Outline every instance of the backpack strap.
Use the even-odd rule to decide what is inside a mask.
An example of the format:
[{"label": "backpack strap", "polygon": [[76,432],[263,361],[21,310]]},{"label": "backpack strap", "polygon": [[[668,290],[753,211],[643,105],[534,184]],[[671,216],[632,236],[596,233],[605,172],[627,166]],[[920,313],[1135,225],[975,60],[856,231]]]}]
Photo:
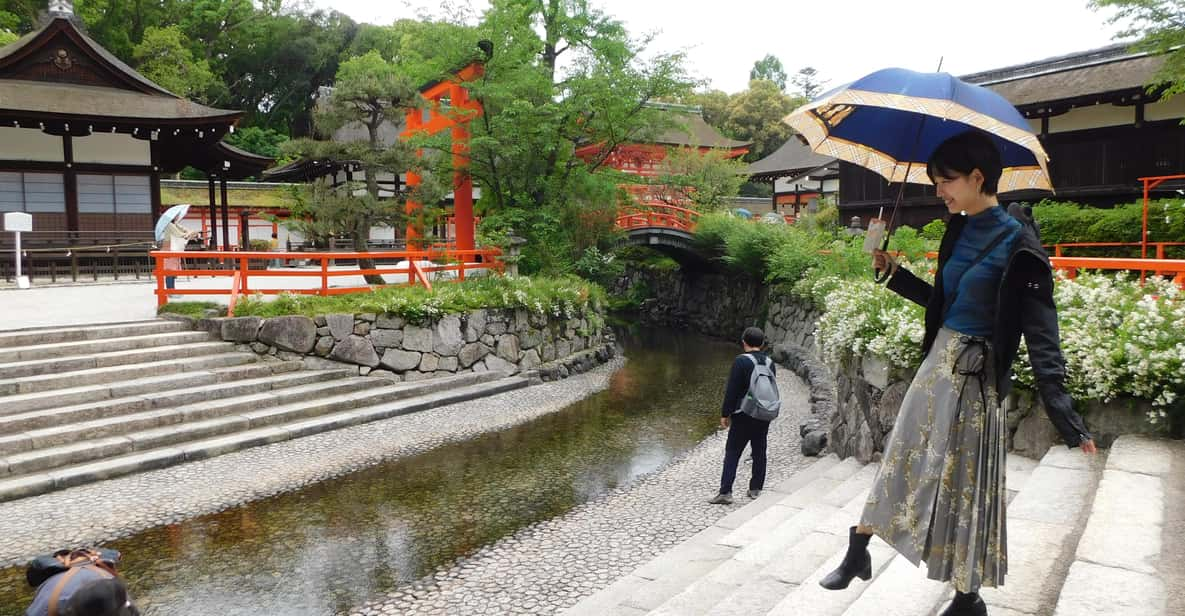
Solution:
[{"label": "backpack strap", "polygon": [[87,563],[72,567],[62,575],[60,580],[56,584],[49,598],[48,605],[48,616],[58,616],[58,608],[60,597],[70,579],[82,569],[92,569],[99,572],[104,579],[114,577],[111,573],[104,568],[91,563]]},{"label": "backpack strap", "polygon": [[753,363],[755,367],[759,365],[765,365],[758,362],[757,358],[751,353],[744,353],[743,356],[747,358]]}]

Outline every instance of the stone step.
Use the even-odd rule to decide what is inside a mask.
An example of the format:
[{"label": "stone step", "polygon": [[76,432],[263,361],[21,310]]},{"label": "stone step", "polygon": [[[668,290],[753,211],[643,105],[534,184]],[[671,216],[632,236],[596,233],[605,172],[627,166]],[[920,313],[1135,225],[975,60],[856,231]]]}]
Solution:
[{"label": "stone step", "polygon": [[261,362],[251,361],[242,364],[180,372],[172,372],[157,376],[135,378],[131,380],[63,388],[0,397],[0,416],[50,409],[61,406],[77,405],[126,397],[146,395],[162,395],[166,392],[184,390],[188,388],[226,383],[247,379],[263,378],[274,374],[302,369],[302,363],[298,361],[274,362]]},{"label": "stone step", "polygon": [[0,348],[4,349],[21,346],[54,344],[159,333],[189,331],[193,329],[184,322],[167,320],[150,320],[76,327],[50,327],[0,331]]},{"label": "stone step", "polygon": [[0,460],[0,476],[15,476],[49,471],[64,466],[227,434],[439,392],[443,388],[464,386],[497,378],[500,373],[474,373],[451,378],[383,385],[381,378],[358,377],[230,398],[170,409],[154,410],[104,421],[86,422],[79,428],[68,426],[38,432],[39,447],[8,455]]},{"label": "stone step", "polygon": [[195,342],[165,347],[139,348],[74,356],[5,363],[0,363],[0,380],[31,376],[66,373],[94,369],[158,361],[175,360],[218,352],[225,352],[233,349],[234,343],[210,340],[199,333]]},{"label": "stone step", "polygon": [[201,342],[210,340],[207,332],[185,331],[138,335],[61,343],[40,343],[26,346],[0,347],[0,365],[14,363],[128,350]]},{"label": "stone step", "polygon": [[[487,382],[475,382],[481,379],[448,378],[422,382],[437,385],[437,390],[410,398],[362,407],[313,418],[309,418],[171,446],[129,453],[115,454],[90,462],[61,467],[51,471],[0,480],[0,501],[16,499],[129,474],[212,457],[248,448],[420,411],[526,387],[530,383],[525,379],[496,373],[485,373]],[[466,384],[451,389],[441,381]],[[105,447],[111,444],[96,442],[95,446]]]},{"label": "stone step", "polygon": [[1162,616],[1169,613],[1167,580],[1171,584],[1180,568],[1180,554],[1165,560],[1163,548],[1167,504],[1166,495],[1171,489],[1174,457],[1182,444],[1136,436],[1121,436],[1113,443],[1089,513],[1089,517],[1076,549],[1073,563],[1057,600],[1054,616],[1117,614],[1128,616]]},{"label": "stone step", "polygon": [[0,409],[8,409],[10,401],[5,395],[34,393],[90,385],[109,384],[135,380],[146,377],[164,375],[260,362],[260,357],[253,353],[226,352],[232,345],[228,343],[210,343],[217,346],[206,347],[201,354],[143,363],[115,365],[99,368],[5,379],[0,379]]},{"label": "stone step", "polygon": [[981,593],[991,613],[1051,614],[1057,597],[1067,575],[1074,550],[1083,529],[1106,454],[1090,457],[1078,450],[1059,445],[1050,448],[1007,509],[1008,537],[1008,572],[1005,585],[999,588],[982,588]]},{"label": "stone step", "polygon": [[[796,490],[779,498],[775,503],[716,541],[718,545],[737,549],[736,553],[700,578],[689,582],[682,591],[671,597],[650,613],[658,615],[735,613],[750,613],[765,598],[768,602],[766,610],[786,594],[786,583],[766,573],[773,559],[781,555],[781,550],[800,541],[803,537],[838,513],[841,507],[815,501],[814,496],[829,496],[831,492],[846,494],[848,500],[866,491],[872,477],[856,460],[847,460],[823,468],[811,480],[802,482]],[[764,493],[758,500],[771,496]]]},{"label": "stone step", "polygon": [[229,398],[237,399],[257,394],[271,393],[274,400],[292,401],[314,396],[342,393],[376,385],[375,379],[357,376],[352,369],[336,370],[312,370],[281,373],[269,376],[100,401],[86,404],[40,410],[0,417],[0,456],[118,434],[185,421],[192,407],[204,408],[221,404],[228,406],[226,413],[247,410],[237,401],[223,402]]},{"label": "stone step", "polygon": [[[783,483],[767,488],[761,497],[719,519],[710,527],[673,549],[658,556],[632,573],[573,606],[563,613],[567,616],[599,616],[607,614],[646,613],[647,609],[636,606],[648,603],[654,604],[655,608],[678,592],[673,593],[657,603],[645,598],[650,583],[655,581],[667,571],[676,567],[689,558],[714,553],[733,554],[737,548],[718,544],[719,540],[777,503],[780,499],[811,482],[840,462],[837,456],[827,455],[795,474]],[[689,598],[688,614],[695,614],[701,607],[711,606],[705,600],[715,588],[707,588],[714,580],[706,580],[698,588],[702,591],[700,595]],[[734,561],[721,559],[720,567]],[[667,607],[680,607],[672,603]],[[731,587],[722,589],[726,593]]]}]

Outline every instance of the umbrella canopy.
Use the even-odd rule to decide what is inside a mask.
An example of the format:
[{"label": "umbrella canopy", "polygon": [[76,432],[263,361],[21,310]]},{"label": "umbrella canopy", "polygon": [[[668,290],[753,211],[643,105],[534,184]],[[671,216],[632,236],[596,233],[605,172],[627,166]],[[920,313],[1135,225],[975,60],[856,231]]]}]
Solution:
[{"label": "umbrella canopy", "polygon": [[788,115],[784,121],[800,133],[815,152],[844,160],[875,171],[890,181],[931,184],[926,172],[926,161],[943,141],[974,127],[990,135],[1001,152],[1004,169],[999,186],[999,192],[1023,189],[1052,189],[1047,168],[1048,157],[1026,119],[1003,97],[985,88],[965,83],[947,73],[920,73],[903,69],[892,68],[881,70],[827,92]]},{"label": "umbrella canopy", "polygon": [[154,232],[156,241],[160,242],[164,238],[165,230],[169,224],[184,217],[191,206],[188,204],[182,204],[171,207],[162,214],[155,225]]}]

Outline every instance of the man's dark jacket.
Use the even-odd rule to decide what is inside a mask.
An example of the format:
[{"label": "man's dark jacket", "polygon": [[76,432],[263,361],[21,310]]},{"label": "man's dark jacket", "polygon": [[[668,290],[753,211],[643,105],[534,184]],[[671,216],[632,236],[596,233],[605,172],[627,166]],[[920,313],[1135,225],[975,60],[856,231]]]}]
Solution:
[{"label": "man's dark jacket", "polygon": [[[1001,402],[1012,389],[1011,370],[1023,334],[1028,347],[1030,360],[1048,416],[1068,447],[1076,447],[1091,437],[1082,419],[1072,408],[1072,401],[1065,387],[1065,361],[1061,351],[1056,307],[1054,303],[1052,269],[1047,255],[1031,222],[1031,209],[1014,205],[1007,211],[1022,223],[1022,228],[1011,249],[997,294],[995,324],[991,341],[993,347],[997,392]],[[904,268],[899,268],[888,282],[888,288],[925,307],[925,335],[922,346],[923,355],[928,353],[945,318],[945,300],[942,271],[966,222],[966,216],[952,216],[940,245],[935,285],[931,285]]]}]

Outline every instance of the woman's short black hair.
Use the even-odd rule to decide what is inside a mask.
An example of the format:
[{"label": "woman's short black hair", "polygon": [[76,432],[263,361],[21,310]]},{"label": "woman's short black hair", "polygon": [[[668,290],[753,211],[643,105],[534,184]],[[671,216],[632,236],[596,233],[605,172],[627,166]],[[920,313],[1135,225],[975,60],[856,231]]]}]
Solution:
[{"label": "woman's short black hair", "polygon": [[743,333],[742,338],[742,342],[750,347],[759,348],[764,344],[765,336],[762,330],[756,327],[748,327]]},{"label": "woman's short black hair", "polygon": [[927,164],[927,173],[932,182],[937,177],[951,178],[961,175],[967,175],[978,168],[985,178],[980,190],[983,194],[993,196],[997,194],[999,180],[1002,173],[1002,165],[1001,154],[990,136],[978,130],[970,130],[945,140],[932,154]]}]

